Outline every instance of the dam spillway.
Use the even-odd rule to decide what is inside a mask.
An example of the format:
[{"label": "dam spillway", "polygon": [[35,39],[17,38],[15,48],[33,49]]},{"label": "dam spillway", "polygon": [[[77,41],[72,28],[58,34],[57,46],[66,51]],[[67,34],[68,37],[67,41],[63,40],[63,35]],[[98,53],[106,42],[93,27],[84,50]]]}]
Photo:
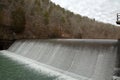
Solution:
[{"label": "dam spillway", "polygon": [[117,52],[117,40],[84,40],[74,39],[76,40],[68,39],[50,39],[46,40],[18,40],[7,50],[18,55],[20,55],[34,60],[40,63],[42,63],[51,67],[54,67],[50,69],[52,69],[62,73],[66,75],[70,76],[79,80],[111,80],[112,78],[113,72],[115,65],[116,58]]}]

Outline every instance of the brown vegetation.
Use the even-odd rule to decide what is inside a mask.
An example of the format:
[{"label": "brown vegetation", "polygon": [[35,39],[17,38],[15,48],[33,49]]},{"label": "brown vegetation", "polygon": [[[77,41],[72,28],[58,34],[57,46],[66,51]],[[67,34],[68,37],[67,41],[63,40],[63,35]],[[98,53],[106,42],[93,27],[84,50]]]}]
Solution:
[{"label": "brown vegetation", "polygon": [[0,39],[12,39],[31,38],[83,38],[104,39],[116,39],[120,38],[120,27],[115,26],[110,24],[106,24],[101,22],[98,22],[93,19],[89,19],[89,18],[78,15],[71,12],[62,8],[58,5],[56,5],[48,0],[11,0],[13,1],[7,0],[0,0],[0,6],[3,6],[1,7],[0,8]]}]

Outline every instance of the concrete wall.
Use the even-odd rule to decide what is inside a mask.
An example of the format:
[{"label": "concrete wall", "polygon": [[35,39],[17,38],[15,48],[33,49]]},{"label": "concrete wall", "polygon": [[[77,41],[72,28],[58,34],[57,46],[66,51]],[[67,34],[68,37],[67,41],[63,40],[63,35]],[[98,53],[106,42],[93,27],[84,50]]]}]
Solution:
[{"label": "concrete wall", "polygon": [[12,45],[15,40],[1,40],[0,38],[0,50],[6,50],[7,49]]},{"label": "concrete wall", "polygon": [[117,47],[118,45],[117,50],[117,56],[115,69],[115,74],[113,74],[120,77],[120,40],[118,40],[118,42]]}]

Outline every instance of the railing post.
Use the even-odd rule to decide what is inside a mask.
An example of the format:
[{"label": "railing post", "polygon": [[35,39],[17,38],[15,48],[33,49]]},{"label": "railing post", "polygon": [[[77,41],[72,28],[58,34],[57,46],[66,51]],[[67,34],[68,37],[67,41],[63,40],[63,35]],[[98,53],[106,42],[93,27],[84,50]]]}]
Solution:
[{"label": "railing post", "polygon": [[120,13],[117,13],[117,19],[116,23],[119,24],[120,24]]},{"label": "railing post", "polygon": [[120,17],[120,13],[117,13],[117,21],[119,21]]}]

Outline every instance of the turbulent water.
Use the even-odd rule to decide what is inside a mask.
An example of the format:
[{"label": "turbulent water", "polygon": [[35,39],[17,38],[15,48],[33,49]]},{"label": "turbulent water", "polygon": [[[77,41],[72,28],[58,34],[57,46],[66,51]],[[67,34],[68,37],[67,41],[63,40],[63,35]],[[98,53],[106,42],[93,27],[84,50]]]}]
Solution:
[{"label": "turbulent water", "polygon": [[[13,56],[11,59],[9,55],[9,58],[7,54],[7,56],[3,54],[0,52],[0,80],[58,80],[58,76],[54,76],[50,75],[52,76],[44,74],[40,71],[37,70],[37,71],[34,69],[30,68],[28,64],[24,63],[20,62],[22,63],[19,62],[19,64],[17,60],[13,60]],[[10,54],[12,55],[11,52]]]},{"label": "turbulent water", "polygon": [[81,15],[91,17],[89,18],[94,18],[99,21],[106,22],[106,23],[117,24],[115,23],[116,21],[116,13],[120,13],[120,0],[68,0],[70,1],[66,0],[50,0],[54,2],[55,2],[55,3],[60,5],[65,8],[73,12]]},{"label": "turbulent water", "polygon": [[[117,51],[116,45],[117,41],[118,40],[63,40],[56,40],[52,39],[54,40],[18,40],[7,50],[14,53],[28,58],[36,61],[43,64],[47,65],[47,68],[51,69],[51,70],[59,72],[63,74],[71,77],[75,79],[84,80],[111,80],[113,75],[113,70],[114,68]],[[71,80],[73,80],[72,78]]]}]

